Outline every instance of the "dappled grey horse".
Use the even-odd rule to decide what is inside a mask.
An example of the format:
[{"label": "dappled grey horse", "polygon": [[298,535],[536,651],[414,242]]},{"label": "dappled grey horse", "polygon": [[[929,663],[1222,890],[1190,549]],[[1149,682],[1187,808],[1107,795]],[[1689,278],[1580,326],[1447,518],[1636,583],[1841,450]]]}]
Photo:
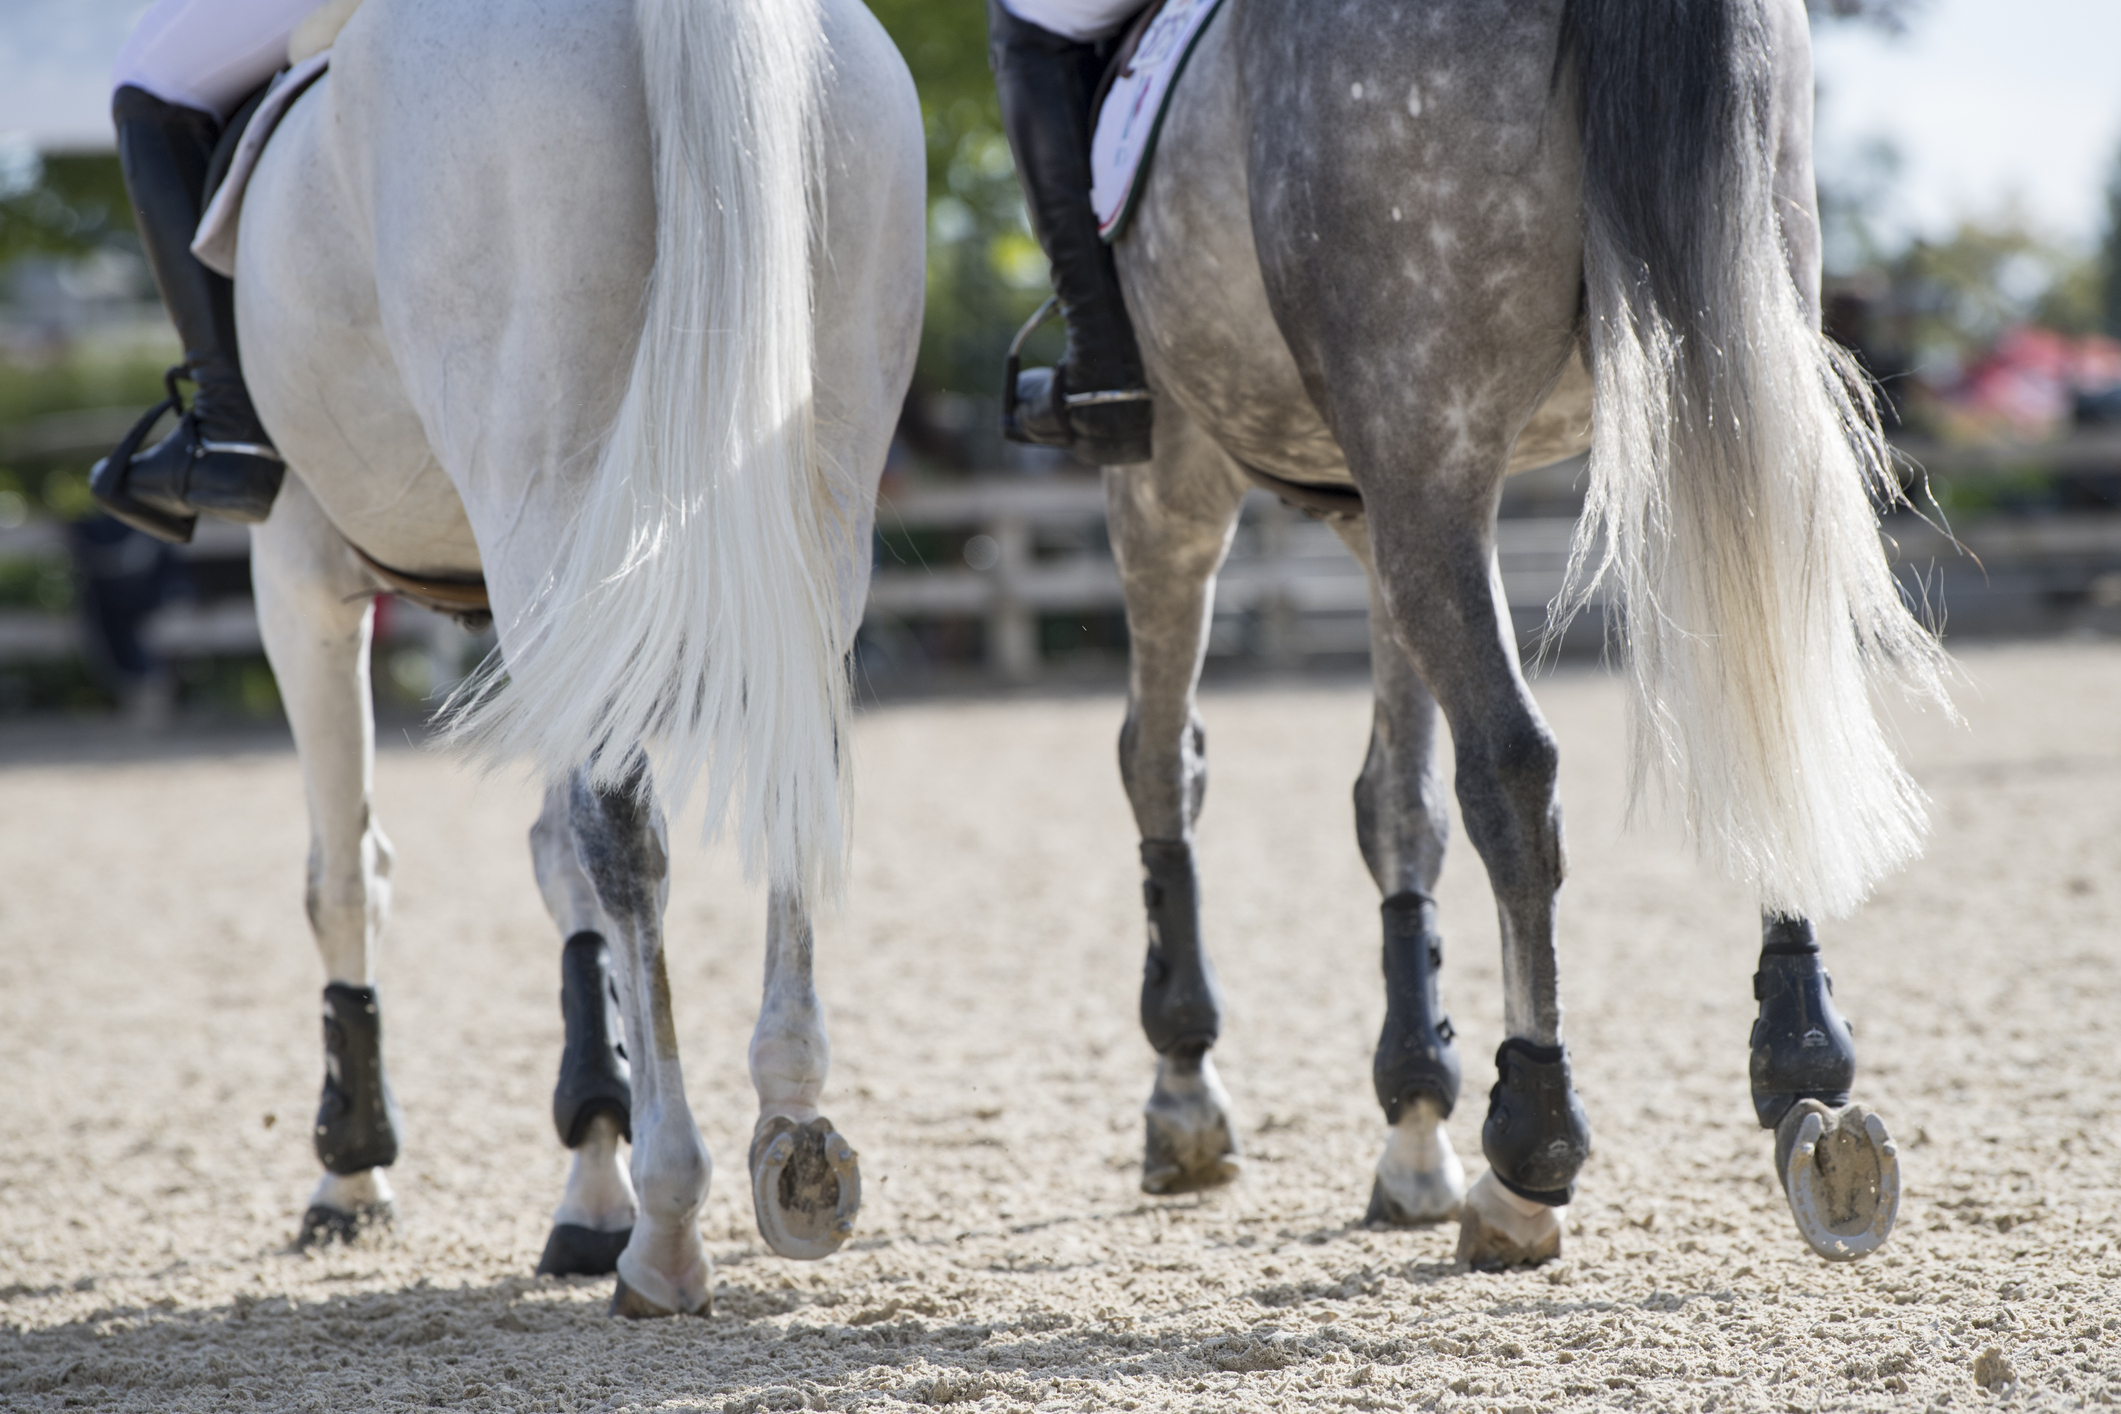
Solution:
[{"label": "dappled grey horse", "polygon": [[[1564,873],[1555,742],[1525,685],[1495,563],[1495,515],[1505,475],[1591,448],[1590,489],[1561,616],[1605,582],[1625,619],[1636,786],[1669,798],[1708,857],[1757,889],[1765,922],[1750,1084],[1801,1231],[1827,1257],[1857,1257],[1885,1239],[1899,1192],[1893,1147],[1879,1118],[1849,1103],[1855,1060],[1808,919],[1844,913],[1920,845],[1924,807],[1874,719],[1869,690],[1889,680],[1942,702],[1943,653],[1905,608],[1882,553],[1869,496],[1898,494],[1865,387],[1818,331],[1819,241],[1810,153],[1811,84],[1806,14],[1797,0],[1226,0],[1181,78],[1119,267],[1157,396],[1155,461],[1105,471],[1134,651],[1121,766],[1140,831],[1149,937],[1141,1016],[1160,1060],[1147,1114],[1146,1190],[1168,1193],[1228,1181],[1241,1165],[1230,1103],[1211,1062],[1221,1014],[1201,931],[1190,835],[1205,789],[1204,737],[1193,699],[1217,573],[1246,489],[1261,484],[1328,520],[1369,571],[1376,717],[1354,798],[1361,851],[1380,889],[1387,1011],[1372,1078],[1389,1127],[1368,1215],[1394,1225],[1461,1217],[1460,1259],[1481,1266],[1551,1258],[1592,1137],[1571,1083],[1555,951],[1557,893]],[[1432,897],[1448,828],[1437,750],[1439,708],[1451,727],[1457,800],[1501,916],[1506,1036],[1482,1134],[1489,1170],[1469,1192],[1441,1123],[1459,1099],[1460,1065],[1436,991],[1441,949]]]},{"label": "dappled grey horse", "polygon": [[236,288],[244,362],[257,407],[292,472],[253,544],[260,625],[302,760],[312,831],[308,908],[325,969],[327,1080],[314,1138],[323,1167],[304,1235],[349,1231],[387,1206],[398,1137],[383,1068],[375,951],[389,908],[391,851],[372,808],[371,599],[392,590],[447,607],[489,603],[502,661],[457,704],[456,729],[500,758],[529,758],[548,784],[532,843],[538,883],[563,939],[567,1049],[554,1120],[576,1157],[544,1267],[619,1272],[615,1309],[631,1315],[705,1310],[713,1274],[697,1228],[712,1164],[686,1100],[661,930],[669,864],[662,803],[704,776],[708,822],[725,819],[770,882],[764,998],[749,1057],[760,1109],[748,1163],[761,1234],[783,1256],[822,1257],[850,1233],[860,1190],[854,1151],[819,1113],[830,1051],[812,977],[811,908],[835,890],[844,844],[847,654],[867,585],[874,491],[911,370],[921,311],[923,155],[918,107],[905,67],[872,16],[852,0],[366,0],[336,40],[329,74],[296,102],[254,172],[241,221]]}]

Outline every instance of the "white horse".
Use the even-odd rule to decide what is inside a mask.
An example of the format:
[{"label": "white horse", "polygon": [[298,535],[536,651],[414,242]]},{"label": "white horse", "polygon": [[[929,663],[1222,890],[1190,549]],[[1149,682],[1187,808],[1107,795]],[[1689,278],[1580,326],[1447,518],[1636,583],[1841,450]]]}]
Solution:
[{"label": "white horse", "polygon": [[[818,1114],[829,1050],[811,975],[810,908],[838,889],[848,703],[845,658],[866,588],[875,484],[912,366],[921,307],[924,174],[920,119],[908,73],[880,27],[856,0],[368,0],[338,37],[328,75],[295,104],[254,172],[242,219],[236,279],[243,359],[259,410],[293,472],[253,544],[259,622],[303,763],[313,835],[307,902],[326,972],[327,1082],[315,1138],[325,1164],[304,1235],[347,1231],[388,1206],[394,1110],[383,1078],[373,956],[388,910],[391,849],[372,811],[371,598],[409,584],[443,603],[484,579],[505,665],[459,699],[454,728],[495,758],[529,756],[551,784],[532,838],[538,880],[567,947],[568,1049],[555,1114],[576,1157],[545,1268],[619,1271],[615,1312],[704,1312],[712,1298],[712,1269],[696,1229],[712,1166],[685,1097],[659,931],[667,868],[664,819],[650,782],[676,800],[703,774],[710,826],[731,815],[748,863],[771,876],[765,1000],[750,1054],[761,1114],[750,1160],[762,1232],[785,1256],[822,1257],[849,1233],[860,1190],[852,1150]],[[614,991],[632,1044],[622,1049],[608,1015]]]}]

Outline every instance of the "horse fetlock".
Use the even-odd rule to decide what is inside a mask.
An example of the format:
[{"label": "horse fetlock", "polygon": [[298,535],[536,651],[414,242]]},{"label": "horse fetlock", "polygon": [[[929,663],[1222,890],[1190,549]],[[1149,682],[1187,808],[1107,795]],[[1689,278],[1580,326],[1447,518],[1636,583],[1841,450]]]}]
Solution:
[{"label": "horse fetlock", "polygon": [[581,1145],[591,1123],[601,1116],[612,1120],[620,1136],[631,1139],[631,1067],[626,1049],[609,946],[599,933],[584,930],[570,937],[563,948],[561,1005],[565,1031],[563,1051],[552,1103],[553,1118],[561,1144],[571,1149]]},{"label": "horse fetlock", "polygon": [[1139,847],[1144,870],[1143,895],[1149,936],[1139,1008],[1144,1032],[1159,1056],[1200,1055],[1219,1038],[1221,1006],[1219,984],[1200,941],[1198,888],[1190,842],[1182,841],[1144,840]]},{"label": "horse fetlock", "polygon": [[829,1049],[821,1027],[814,1024],[793,1028],[778,1024],[769,1035],[764,1017],[759,1032],[754,1035],[749,1054],[749,1067],[762,1116],[781,1115],[801,1124],[815,1118],[829,1070]]},{"label": "horse fetlock", "polygon": [[610,1113],[598,1113],[590,1118],[581,1142],[575,1149],[565,1193],[552,1218],[557,1226],[575,1226],[594,1231],[615,1232],[632,1228],[638,1207],[631,1179],[620,1157],[621,1131]]},{"label": "horse fetlock", "polygon": [[1391,1130],[1376,1167],[1366,1224],[1399,1227],[1441,1222],[1458,1215],[1467,1190],[1463,1167],[1442,1126],[1444,1114],[1435,1100],[1424,1097],[1411,1101]]},{"label": "horse fetlock", "polygon": [[1146,1193],[1165,1195],[1194,1191],[1228,1183],[1240,1175],[1242,1164],[1231,1103],[1209,1056],[1202,1054],[1190,1057],[1166,1056],[1160,1059],[1155,1086],[1145,1108],[1145,1152],[1142,1187]]},{"label": "horse fetlock", "polygon": [[781,1114],[762,1118],[756,1128],[749,1155],[756,1219],[762,1236],[777,1254],[799,1260],[814,1260],[830,1255],[852,1236],[862,1196],[857,1153],[822,1115],[801,1123]]},{"label": "horse fetlock", "polygon": [[1495,1180],[1517,1198],[1556,1207],[1567,1204],[1573,1196],[1574,1182],[1592,1149],[1588,1120],[1573,1089],[1565,1046],[1544,1046],[1513,1036],[1499,1046],[1496,1059],[1499,1079],[1491,1091],[1489,1111],[1483,1126],[1483,1148]]},{"label": "horse fetlock", "polygon": [[1455,1032],[1439,1001],[1437,980],[1442,958],[1434,901],[1425,895],[1409,892],[1394,895],[1383,902],[1383,964],[1388,1011],[1373,1062],[1373,1083],[1388,1122],[1396,1126],[1409,1106],[1426,1102],[1446,1119],[1456,1105],[1461,1085],[1461,1064],[1454,1042]]},{"label": "horse fetlock", "polygon": [[1750,1085],[1757,1116],[1763,1128],[1777,1128],[1799,1100],[1816,1100],[1831,1108],[1848,1104],[1857,1062],[1849,1026],[1834,1004],[1831,979],[1816,953],[1762,954],[1753,989],[1761,1007],[1751,1032]]},{"label": "horse fetlock", "polygon": [[1477,1180],[1467,1194],[1460,1215],[1461,1230],[1455,1259],[1461,1268],[1476,1270],[1498,1270],[1512,1267],[1535,1266],[1560,1256],[1563,1210],[1513,1193],[1492,1169]]},{"label": "horse fetlock", "polygon": [[664,1126],[646,1130],[634,1146],[632,1171],[640,1219],[671,1228],[692,1227],[709,1194],[713,1160],[688,1115],[671,1128],[679,1130],[674,1134],[661,1133]]},{"label": "horse fetlock", "polygon": [[398,1154],[398,1132],[402,1119],[383,1064],[379,997],[375,988],[333,983],[323,989],[323,1022],[326,1074],[313,1134],[315,1150],[322,1165],[333,1174],[348,1175],[393,1164]]}]

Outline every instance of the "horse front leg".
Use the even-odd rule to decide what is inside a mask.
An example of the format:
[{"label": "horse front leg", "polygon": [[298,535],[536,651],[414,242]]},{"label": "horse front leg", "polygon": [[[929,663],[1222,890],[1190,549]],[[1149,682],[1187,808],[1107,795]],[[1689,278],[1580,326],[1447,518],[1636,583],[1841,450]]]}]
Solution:
[{"label": "horse front leg", "polygon": [[1358,839],[1366,863],[1381,892],[1386,1016],[1373,1061],[1373,1083],[1389,1129],[1364,1221],[1373,1224],[1408,1227],[1457,1217],[1466,1193],[1465,1173],[1443,1126],[1459,1098],[1461,1067],[1452,1027],[1437,996],[1442,947],[1433,895],[1449,835],[1448,811],[1436,759],[1438,706],[1395,636],[1371,558],[1367,526],[1359,519],[1340,519],[1332,526],[1369,572],[1371,658],[1376,707],[1368,752],[1354,791]]},{"label": "horse front leg", "polygon": [[1144,1192],[1170,1195],[1230,1182],[1242,1165],[1231,1106],[1208,1053],[1220,1035],[1220,992],[1202,940],[1192,833],[1206,784],[1205,736],[1194,699],[1213,606],[1214,583],[1247,486],[1238,470],[1173,405],[1161,409],[1155,462],[1105,471],[1109,527],[1122,581],[1130,640],[1129,704],[1119,747],[1122,776],[1139,828],[1148,942],[1140,1004],[1143,1028],[1158,1057],[1156,1080],[1145,1110]]},{"label": "horse front leg", "polygon": [[631,1066],[631,1181],[638,1208],[630,1237],[616,1260],[617,1281],[610,1311],[630,1317],[709,1313],[712,1300],[712,1264],[699,1234],[698,1219],[708,1193],[713,1163],[685,1096],[662,934],[662,914],[667,895],[668,857],[664,823],[643,763],[630,781],[611,790],[594,789],[578,775],[566,783],[567,821],[580,867],[591,884],[611,947]]},{"label": "horse front leg", "polygon": [[392,1219],[395,1203],[384,1171],[398,1157],[398,1111],[382,1062],[382,1010],[373,972],[374,948],[388,917],[392,851],[373,813],[373,719],[369,677],[372,589],[355,570],[344,543],[299,479],[290,477],[270,518],[253,530],[252,574],[260,629],[301,761],[311,832],[306,898],[308,916],[324,967],[323,1022],[326,1074],[312,1139],[324,1171],[303,1217],[297,1245],[348,1239]]},{"label": "horse front leg", "polygon": [[566,1186],[536,1272],[551,1275],[599,1275],[612,1273],[632,1234],[637,1208],[633,1187],[622,1159],[621,1142],[631,1140],[631,1066],[625,1047],[612,953],[607,938],[612,931],[575,844],[571,822],[571,792],[565,784],[549,787],[541,813],[529,836],[539,889],[563,938],[561,1006],[565,1036],[552,1114],[561,1144],[574,1153]]},{"label": "horse front leg", "polygon": [[852,1234],[862,1192],[856,1152],[818,1110],[830,1062],[830,1047],[813,979],[814,939],[809,917],[796,894],[776,887],[769,896],[764,998],[749,1050],[749,1068],[761,1107],[749,1153],[755,1215],[761,1235],[776,1254],[802,1261],[831,1256]]},{"label": "horse front leg", "polygon": [[1751,1033],[1750,1084],[1758,1121],[1776,1134],[1776,1169],[1801,1235],[1816,1253],[1829,1260],[1848,1261],[1867,1255],[1887,1241],[1896,1217],[1900,1190],[1896,1148],[1881,1117],[1850,1100],[1857,1064],[1850,1027],[1838,1010],[1813,928],[1808,919],[1770,915],[1763,918],[1763,944],[1753,989],[1760,1009]]}]

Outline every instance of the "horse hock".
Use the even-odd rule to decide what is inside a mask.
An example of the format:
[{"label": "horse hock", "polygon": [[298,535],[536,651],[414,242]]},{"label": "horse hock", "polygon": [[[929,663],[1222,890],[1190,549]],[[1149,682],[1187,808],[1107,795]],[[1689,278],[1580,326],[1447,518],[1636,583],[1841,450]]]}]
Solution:
[{"label": "horse hock", "polygon": [[1760,1008],[1751,1034],[1750,1083],[1759,1123],[1776,1132],[1776,1170],[1800,1233],[1817,1254],[1832,1261],[1856,1260],[1884,1244],[1896,1219],[1899,1194],[1897,1152],[1882,1117],[1850,1101],[1856,1066],[1851,1029],[1834,1004],[1831,978],[1823,965],[1811,924],[1802,918],[1766,918],[1763,948],[1753,987]]},{"label": "horse hock", "polygon": [[1198,884],[1190,842],[1183,840],[1143,840],[1140,847],[1148,938],[1140,1005],[1143,1031],[1160,1058],[1156,1081],[1145,1110],[1145,1151],[1142,1186],[1145,1193],[1169,1195],[1218,1186],[1237,1178],[1241,1164],[1229,1099],[1207,1054],[1219,1037],[1221,1005],[1220,988],[1200,940]]},{"label": "horse hock", "polygon": [[1466,1191],[1463,1170],[1439,1126],[1454,1110],[1463,1078],[1452,1025],[1440,1006],[1437,982],[1443,955],[1433,899],[1407,891],[1385,899],[1382,908],[1387,1014],[1373,1062],[1373,1086],[1393,1133],[1379,1162],[1365,1222],[1405,1227],[1445,1220],[1457,1214]]},{"label": "horse hock", "polygon": [[755,1215],[761,1235],[776,1254],[798,1260],[815,1260],[831,1255],[852,1235],[862,1195],[857,1152],[823,1115],[801,1124],[783,1115],[762,1117],[755,1130],[749,1156]]},{"label": "horse hock", "polygon": [[[616,1140],[631,1140],[631,1085],[609,945],[600,934],[585,929],[569,938],[563,948],[561,1004],[565,1039],[553,1100],[553,1120],[562,1145],[576,1152],[578,1169],[594,1166],[617,1169]],[[586,1222],[555,1221],[536,1269],[539,1275],[604,1275],[612,1272],[631,1235],[631,1222],[622,1227],[599,1227]],[[630,1193],[617,1172],[603,1175],[578,1174],[570,1183],[570,1200],[579,1186],[606,1188],[604,1208],[617,1198],[630,1208]],[[602,1176],[603,1183],[584,1182]]]},{"label": "horse hock", "polygon": [[1575,1180],[1591,1151],[1590,1127],[1572,1085],[1566,1047],[1511,1037],[1497,1051],[1498,1082],[1493,1087],[1481,1138],[1490,1169],[1468,1194],[1461,1221],[1458,1255],[1461,1265],[1481,1269],[1534,1265],[1558,1256],[1560,1241],[1559,1209],[1572,1199]]},{"label": "horse hock", "polygon": [[297,1245],[353,1240],[367,1229],[390,1224],[394,1212],[387,1185],[370,1172],[393,1165],[397,1156],[400,1113],[383,1065],[379,997],[374,987],[332,983],[323,990],[323,1031],[326,1072],[313,1134],[315,1151],[328,1176],[304,1216]]}]

